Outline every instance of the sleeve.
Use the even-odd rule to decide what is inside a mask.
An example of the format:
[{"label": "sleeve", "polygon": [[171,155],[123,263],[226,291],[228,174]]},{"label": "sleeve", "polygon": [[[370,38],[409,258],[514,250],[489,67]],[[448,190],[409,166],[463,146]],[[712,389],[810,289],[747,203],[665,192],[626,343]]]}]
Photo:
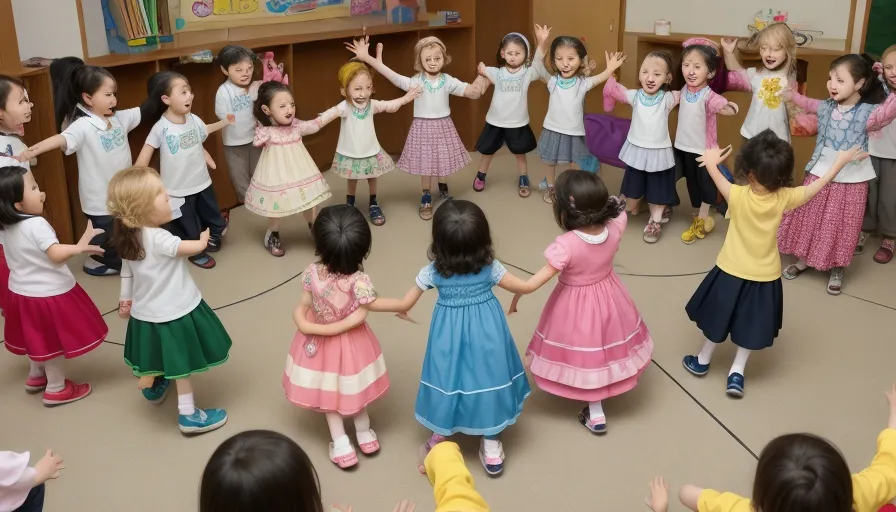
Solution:
[{"label": "sleeve", "polygon": [[178,248],[182,240],[178,237],[173,235],[164,229],[156,229],[153,235],[153,253],[160,256],[167,256],[172,258],[176,257]]},{"label": "sleeve", "polygon": [[208,136],[208,131],[206,123],[202,119],[195,115],[191,114],[192,117],[197,126],[200,137],[200,139],[203,143],[207,140]]},{"label": "sleeve", "polygon": [[406,92],[410,89],[413,79],[413,78],[400,75],[396,73],[394,77],[391,77],[390,81],[397,87],[402,90]]},{"label": "sleeve", "polygon": [[729,102],[725,97],[710,90],[707,95],[706,104],[706,113],[709,115],[715,115],[728,106]]},{"label": "sleeve", "polygon": [[552,77],[552,75],[545,66],[544,63],[545,55],[542,53],[540,48],[536,50],[536,51],[532,61],[532,67],[539,79],[548,82]]},{"label": "sleeve", "polygon": [[[376,114],[387,112],[395,112],[402,107],[405,103],[402,98],[395,98],[397,99],[383,101],[379,100],[371,100],[373,103],[373,112]],[[341,116],[344,117],[347,115],[342,112]]]},{"label": "sleeve", "polygon": [[164,135],[163,134],[164,129],[162,119],[160,121],[154,124],[149,133],[145,142],[145,144],[150,146],[156,149],[162,147]]},{"label": "sleeve", "polygon": [[65,154],[70,155],[75,153],[80,150],[83,146],[87,135],[86,131],[88,120],[81,118],[76,120],[63,130],[62,135],[66,141],[66,147]]},{"label": "sleeve", "polygon": [[312,289],[312,266],[308,266],[303,273],[302,282],[303,289],[309,293]]},{"label": "sleeve", "polygon": [[36,246],[43,252],[45,252],[52,246],[59,243],[59,241],[55,232],[49,223],[42,217],[35,217],[29,224],[30,230],[29,234]]},{"label": "sleeve", "polygon": [[123,259],[120,274],[121,281],[119,301],[133,300],[133,274],[128,261]]},{"label": "sleeve", "polygon": [[433,264],[431,264],[421,269],[416,278],[416,285],[422,290],[426,291],[435,288],[434,280],[435,272],[435,268]]},{"label": "sleeve", "polygon": [[270,128],[265,126],[260,123],[256,122],[253,144],[256,147],[264,147],[271,139]]},{"label": "sleeve", "polygon": [[454,77],[446,74],[446,87],[449,94],[456,96],[464,96],[465,91],[469,84],[465,83]]},{"label": "sleeve", "polygon": [[125,132],[129,132],[135,129],[141,123],[141,109],[137,107],[115,112],[115,116],[121,124],[125,131]]},{"label": "sleeve", "polygon": [[457,444],[452,442],[443,442],[435,445],[427,456],[424,462],[426,473],[434,489],[434,496],[436,504],[436,512],[489,512],[489,506],[475,488],[475,482],[464,462],[463,457]]},{"label": "sleeve", "polygon": [[720,493],[714,490],[706,489],[700,494],[698,501],[698,512],[752,512],[751,504],[749,499],[732,493]]},{"label": "sleeve", "polygon": [[886,429],[877,437],[877,452],[872,461],[870,466],[859,473],[852,476],[853,490],[855,505],[854,510],[860,511],[869,510],[877,510],[896,496],[896,429]]},{"label": "sleeve", "polygon": [[544,256],[548,263],[554,268],[560,271],[564,270],[568,264],[570,259],[569,253],[561,243],[555,240],[544,252]]},{"label": "sleeve", "polygon": [[[349,110],[348,102],[344,100],[335,106],[335,112],[338,118],[343,118],[347,117]],[[384,103],[389,103],[373,99],[370,99],[373,110],[377,112],[378,105]]]},{"label": "sleeve", "polygon": [[680,103],[681,91],[676,90],[674,91],[667,91],[666,96],[666,111],[671,112]]},{"label": "sleeve", "polygon": [[875,132],[880,130],[893,122],[896,117],[896,93],[890,93],[884,103],[877,106],[870,115],[866,124],[868,132]]},{"label": "sleeve", "polygon": [[784,210],[786,211],[795,209],[803,205],[808,202],[810,198],[806,195],[806,186],[799,186],[788,189],[788,196],[786,197]]},{"label": "sleeve", "polygon": [[755,68],[750,68],[746,70],[736,70],[728,71],[728,85],[727,90],[729,91],[752,92],[752,85],[751,80],[754,75],[755,77]]},{"label": "sleeve", "polygon": [[[498,76],[499,68],[495,67],[486,67],[486,75],[489,80],[494,84],[498,82]],[[531,68],[527,68],[527,73],[531,76],[532,75],[530,72]],[[532,81],[530,78],[530,82]],[[537,80],[537,75],[536,78]]]},{"label": "sleeve", "polygon": [[356,300],[362,305],[371,303],[376,300],[377,295],[370,278],[367,274],[359,272],[353,284],[353,293]]},{"label": "sleeve", "polygon": [[4,503],[23,503],[32,487],[34,487],[36,470],[28,465],[30,460],[30,452],[18,453],[8,451],[0,451],[0,500]]},{"label": "sleeve", "polygon": [[217,89],[214,108],[216,117],[220,120],[226,119],[227,114],[232,113],[232,109],[223,85]]},{"label": "sleeve", "polygon": [[614,77],[610,77],[605,84],[603,91],[603,99],[604,97],[603,107],[605,112],[612,112],[616,103],[623,103],[631,105],[637,91],[632,91],[628,90],[617,81]]},{"label": "sleeve", "polygon": [[821,100],[809,98],[801,94],[795,90],[792,90],[792,96],[791,101],[800,108],[811,114],[816,114],[820,106],[825,100]]},{"label": "sleeve", "polygon": [[491,265],[490,270],[490,277],[491,281],[495,284],[499,283],[504,276],[507,272],[507,270],[498,260],[494,260]]}]

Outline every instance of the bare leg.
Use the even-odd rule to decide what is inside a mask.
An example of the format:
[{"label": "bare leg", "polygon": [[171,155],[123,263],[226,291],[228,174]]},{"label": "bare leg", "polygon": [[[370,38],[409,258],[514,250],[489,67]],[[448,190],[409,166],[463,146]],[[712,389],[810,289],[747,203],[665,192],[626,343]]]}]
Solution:
[{"label": "bare leg", "polygon": [[349,179],[347,185],[347,194],[350,196],[355,196],[356,194],[357,187],[358,183],[358,180],[354,179]]},{"label": "bare leg", "polygon": [[369,188],[369,192],[371,196],[375,196],[377,193],[377,189],[378,179],[376,178],[372,178],[367,180],[367,181]]},{"label": "bare leg", "polygon": [[493,155],[481,155],[479,167],[478,172],[485,174],[487,173],[490,167],[490,164],[493,158]]},{"label": "bare leg", "polygon": [[[526,154],[516,155],[515,154],[518,167],[519,175],[528,175],[528,164]],[[481,171],[484,172],[486,171]]]},{"label": "bare leg", "polygon": [[657,222],[661,222],[664,209],[666,208],[665,205],[648,204],[651,220]]}]

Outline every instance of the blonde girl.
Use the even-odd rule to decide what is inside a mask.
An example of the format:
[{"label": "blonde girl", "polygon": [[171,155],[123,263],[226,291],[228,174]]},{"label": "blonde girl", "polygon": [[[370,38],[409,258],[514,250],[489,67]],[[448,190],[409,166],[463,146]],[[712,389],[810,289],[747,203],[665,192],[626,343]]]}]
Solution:
[{"label": "blonde girl", "polygon": [[394,113],[402,106],[412,101],[420,95],[422,88],[418,86],[411,87],[403,97],[389,101],[382,101],[371,99],[374,92],[371,69],[365,64],[354,59],[341,67],[337,76],[341,87],[340,92],[345,99],[335,107],[342,122],[336,152],[331,169],[335,174],[348,180],[346,203],[354,207],[358,180],[365,180],[368,184],[370,193],[369,208],[370,222],[376,226],[384,225],[386,218],[377,202],[377,178],[394,169],[393,159],[380,147],[375,131],[373,116],[382,112]]},{"label": "blonde girl", "polygon": [[422,193],[419,214],[420,218],[427,221],[433,218],[432,184],[438,179],[439,194],[442,199],[449,198],[447,177],[462,169],[472,161],[450,117],[449,95],[477,99],[482,95],[482,77],[470,85],[441,71],[452,60],[444,43],[436,37],[427,37],[419,40],[415,47],[415,58],[414,69],[419,73],[411,77],[402,76],[369,54],[369,39],[365,37],[345,45],[360,60],[373,68],[400,89],[408,91],[417,83],[424,90],[414,103],[414,119],[398,167],[410,174],[420,176]]}]

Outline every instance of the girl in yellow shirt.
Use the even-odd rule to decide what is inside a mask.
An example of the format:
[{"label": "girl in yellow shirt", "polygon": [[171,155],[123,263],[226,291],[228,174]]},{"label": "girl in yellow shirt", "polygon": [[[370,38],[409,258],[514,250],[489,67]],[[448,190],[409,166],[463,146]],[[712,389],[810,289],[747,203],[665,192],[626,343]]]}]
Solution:
[{"label": "girl in yellow shirt", "polygon": [[727,395],[738,398],[744,395],[744,368],[751,352],[771,347],[782,326],[783,312],[783,290],[781,282],[781,264],[776,242],[776,234],[785,211],[792,210],[809,201],[849,163],[868,156],[856,148],[839,152],[837,161],[824,176],[806,186],[792,188],[793,151],[789,143],[778,138],[769,128],[747,141],[736,160],[736,179],[746,185],[732,185],[717,168],[728,156],[731,147],[707,149],[699,161],[706,169],[729,206],[730,225],[715,267],[709,272],[686,306],[687,315],[705,335],[702,349],[696,354],[683,357],[684,368],[697,377],[707,374],[715,347],[729,337],[738,348],[727,382]]}]

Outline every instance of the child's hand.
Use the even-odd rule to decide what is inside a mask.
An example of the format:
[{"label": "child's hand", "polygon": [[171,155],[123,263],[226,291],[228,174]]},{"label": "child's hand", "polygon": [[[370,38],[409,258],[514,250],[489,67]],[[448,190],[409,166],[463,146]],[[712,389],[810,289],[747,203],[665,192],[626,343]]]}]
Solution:
[{"label": "child's hand", "polygon": [[232,125],[236,123],[236,118],[234,114],[230,113],[229,113],[226,115],[226,119],[229,125]]},{"label": "child's hand", "polygon": [[212,169],[216,169],[216,164],[214,160],[210,154],[206,150],[205,155],[205,161],[208,168]]},{"label": "child's hand", "polygon": [[477,72],[479,75],[487,78],[487,67],[483,62],[480,62],[477,68]]},{"label": "child's hand", "polygon": [[873,72],[879,75],[883,74],[883,67],[881,62],[875,62],[872,67]]},{"label": "child's hand", "polygon": [[124,319],[129,318],[132,305],[131,299],[126,301],[120,301],[119,306],[118,314],[120,318]]},{"label": "child's hand", "polygon": [[418,83],[413,83],[407,92],[406,96],[413,99],[420,97],[423,91],[422,86]]},{"label": "child's hand", "polygon": [[546,42],[550,35],[551,27],[544,25],[540,25],[536,24],[534,28],[535,29],[536,41],[537,45],[540,46]]},{"label": "child's hand", "polygon": [[732,102],[730,102],[718,112],[723,115],[736,115],[739,111],[738,105]]},{"label": "child's hand", "polygon": [[839,151],[837,158],[837,163],[844,166],[848,164],[861,161],[869,156],[867,152],[863,152],[860,146],[856,146],[847,150]]},{"label": "child's hand", "polygon": [[408,500],[404,500],[395,505],[393,512],[414,512],[416,509],[416,505]]},{"label": "child's hand", "polygon": [[590,76],[593,72],[593,71],[597,69],[597,64],[594,60],[589,58],[586,56],[583,63],[583,74],[586,76]]},{"label": "child's hand", "polygon": [[655,477],[650,483],[650,492],[649,496],[645,498],[645,504],[654,512],[665,512],[668,510],[669,494],[669,485],[665,483],[664,479],[661,477]]},{"label": "child's hand", "polygon": [[620,68],[626,59],[626,55],[622,52],[617,52],[611,53],[606,51],[605,54],[607,65],[607,71],[614,72]]},{"label": "child's hand", "polygon": [[21,153],[15,157],[18,161],[23,163],[31,161],[35,156],[36,150],[36,145],[28,148]]},{"label": "child's hand", "polygon": [[738,40],[737,38],[728,37],[724,37],[721,41],[721,45],[723,49],[726,53],[733,53],[735,52]]},{"label": "child's hand", "polygon": [[62,457],[56,454],[51,450],[47,450],[46,454],[38,462],[34,467],[35,471],[35,486],[43,483],[48,480],[58,478],[62,469],[66,469]]},{"label": "child's hand", "polygon": [[419,323],[414,320],[408,315],[408,312],[400,312],[395,315],[395,316],[400,319],[415,324]]},{"label": "child's hand", "polygon": [[80,253],[85,254],[103,254],[104,250],[100,246],[90,245],[90,241],[95,237],[105,232],[103,229],[97,229],[93,227],[92,222],[88,220],[85,231],[76,245],[78,248]]},{"label": "child's hand", "polygon": [[199,239],[203,244],[207,244],[210,238],[210,229],[206,228],[200,235]]},{"label": "child's hand", "polygon": [[518,307],[518,303],[522,296],[522,294],[515,294],[513,298],[510,306],[508,311],[508,315],[518,312],[517,305]]},{"label": "child's hand", "polygon": [[697,158],[697,162],[700,162],[700,167],[717,166],[726,160],[732,150],[732,146],[728,145],[727,147],[721,149],[717,147],[715,148],[710,148],[705,150],[702,156]]},{"label": "child's hand", "polygon": [[[370,58],[369,51],[369,36],[365,36],[362,38],[353,40],[352,43],[344,43],[346,48],[351,52],[354,53],[356,57],[363,61]],[[378,44],[378,54],[380,54],[379,48]]]}]

